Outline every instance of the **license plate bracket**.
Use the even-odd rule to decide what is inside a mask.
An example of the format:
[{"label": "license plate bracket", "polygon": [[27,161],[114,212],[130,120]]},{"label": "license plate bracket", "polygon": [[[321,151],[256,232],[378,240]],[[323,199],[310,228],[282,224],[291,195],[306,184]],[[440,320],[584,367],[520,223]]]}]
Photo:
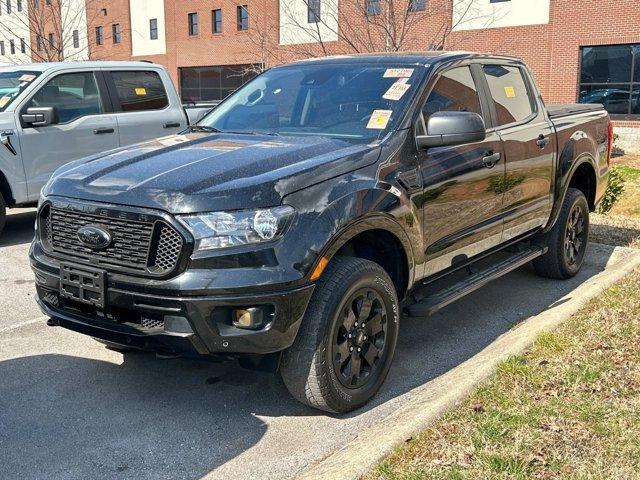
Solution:
[{"label": "license plate bracket", "polygon": [[101,309],[105,309],[106,289],[106,271],[90,267],[81,266],[65,263],[60,263],[60,297],[72,300]]}]

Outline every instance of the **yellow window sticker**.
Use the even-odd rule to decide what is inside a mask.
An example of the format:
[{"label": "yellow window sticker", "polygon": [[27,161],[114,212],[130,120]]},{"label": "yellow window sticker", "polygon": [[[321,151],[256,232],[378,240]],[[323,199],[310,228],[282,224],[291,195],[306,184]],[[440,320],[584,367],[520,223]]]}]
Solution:
[{"label": "yellow window sticker", "polygon": [[35,75],[23,74],[19,79],[20,82],[29,82],[33,81],[36,77]]},{"label": "yellow window sticker", "polygon": [[147,91],[146,88],[142,87],[136,87],[135,90],[136,95],[141,96],[145,96],[147,95]]},{"label": "yellow window sticker", "polygon": [[404,83],[394,83],[386,92],[383,96],[383,99],[388,100],[392,100],[396,101],[401,99],[404,94],[408,91],[411,85]]},{"label": "yellow window sticker", "polygon": [[514,87],[510,86],[505,86],[504,89],[505,93],[507,98],[514,98],[516,97],[516,93]]},{"label": "yellow window sticker", "polygon": [[1,98],[0,99],[0,108],[2,108],[8,104],[8,103],[11,99],[11,97],[5,96]]},{"label": "yellow window sticker", "polygon": [[377,129],[382,130],[386,128],[392,114],[392,110],[374,110],[370,118],[366,128],[371,129]]},{"label": "yellow window sticker", "polygon": [[412,76],[414,69],[408,68],[390,68],[385,71],[383,78],[407,78]]}]

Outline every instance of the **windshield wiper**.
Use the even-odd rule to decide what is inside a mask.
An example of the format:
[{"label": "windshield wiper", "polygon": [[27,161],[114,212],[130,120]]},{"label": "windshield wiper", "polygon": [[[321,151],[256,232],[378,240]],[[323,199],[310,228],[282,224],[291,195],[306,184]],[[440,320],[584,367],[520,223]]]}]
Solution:
[{"label": "windshield wiper", "polygon": [[198,125],[197,124],[193,125],[189,125],[187,128],[187,131],[192,133],[196,132],[213,133],[222,133],[221,130],[211,127],[202,125]]}]

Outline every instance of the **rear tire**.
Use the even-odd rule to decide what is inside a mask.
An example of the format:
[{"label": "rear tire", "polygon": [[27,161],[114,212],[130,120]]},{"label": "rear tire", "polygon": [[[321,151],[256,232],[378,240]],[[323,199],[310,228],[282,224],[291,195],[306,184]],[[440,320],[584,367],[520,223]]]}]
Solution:
[{"label": "rear tire", "polygon": [[385,380],[393,358],[399,329],[399,305],[394,285],[384,269],[374,262],[358,258],[346,257],[336,257],[331,262],[318,282],[309,304],[294,344],[283,354],[280,373],[289,392],[299,401],[314,408],[334,413],[344,413],[361,407],[375,395]]},{"label": "rear tire", "polygon": [[3,197],[0,193],[0,235],[1,235],[6,223],[6,205]]},{"label": "rear tire", "polygon": [[533,243],[549,247],[547,253],[533,261],[534,266],[537,274],[543,277],[557,279],[567,279],[576,275],[582,266],[589,236],[589,207],[585,196],[582,191],[574,188],[569,188],[566,195],[558,218],[556,223],[550,231],[536,238]]}]

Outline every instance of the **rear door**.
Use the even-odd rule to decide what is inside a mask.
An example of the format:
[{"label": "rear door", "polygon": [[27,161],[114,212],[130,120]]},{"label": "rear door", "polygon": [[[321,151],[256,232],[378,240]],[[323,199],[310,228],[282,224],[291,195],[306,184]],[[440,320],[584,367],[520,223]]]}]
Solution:
[{"label": "rear door", "polygon": [[107,70],[105,74],[120,131],[120,145],[125,146],[176,133],[186,128],[186,117],[176,93],[171,89],[167,89],[165,85],[171,86],[171,81],[165,71],[155,70]]},{"label": "rear door", "polygon": [[[502,158],[502,143],[497,133],[491,130],[483,141],[450,147],[442,147],[419,150],[418,157],[424,188],[422,199],[427,276],[442,270],[500,244],[502,233],[503,190],[499,187],[504,182],[505,168]],[[479,65],[466,65],[451,68],[439,74],[422,107],[422,115],[426,124],[430,115],[438,111],[465,111],[479,113],[490,126],[488,105],[479,93],[478,78],[481,74]]]},{"label": "rear door", "polygon": [[[88,71],[69,71],[55,74],[21,104],[16,110],[22,155],[30,198],[37,198],[40,191],[55,170],[66,163],[84,157],[119,147],[118,128],[115,117],[110,111],[110,106],[100,72]],[[56,119],[53,124],[45,127],[32,127],[21,122],[21,115],[30,107],[54,107]]]},{"label": "rear door", "polygon": [[540,99],[536,98],[537,90],[529,73],[522,65],[514,62],[495,63],[491,62],[483,65],[484,78],[491,103],[491,112],[495,129],[503,143],[506,176],[503,184],[497,187],[504,193],[504,201],[502,209],[505,219],[503,241],[512,239],[546,224],[550,216],[553,203],[553,174],[556,149],[556,141],[551,122],[547,118]]}]

